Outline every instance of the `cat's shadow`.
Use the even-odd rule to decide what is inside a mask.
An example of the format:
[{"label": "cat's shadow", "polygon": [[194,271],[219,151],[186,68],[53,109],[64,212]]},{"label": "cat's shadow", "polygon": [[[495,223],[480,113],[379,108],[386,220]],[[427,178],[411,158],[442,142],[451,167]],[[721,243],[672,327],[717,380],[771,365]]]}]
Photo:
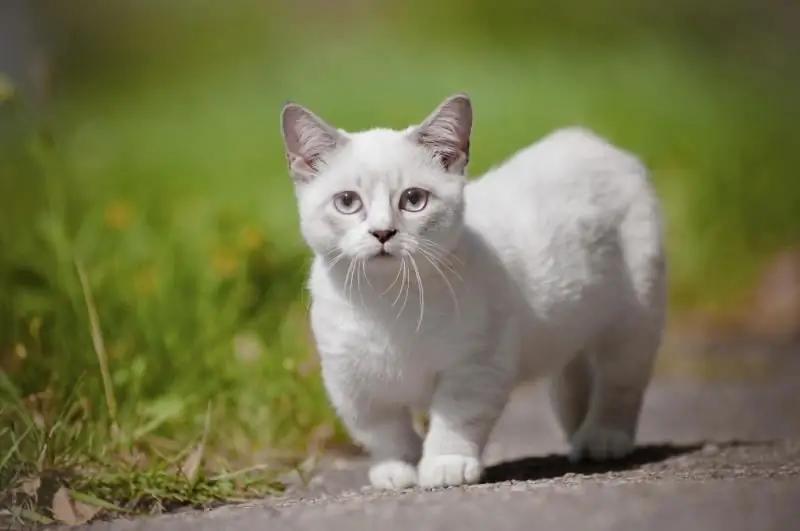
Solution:
[{"label": "cat's shadow", "polygon": [[683,445],[669,444],[639,446],[630,455],[623,459],[607,461],[586,461],[575,463],[571,462],[565,455],[552,455],[523,458],[499,463],[485,469],[482,483],[496,483],[508,481],[524,481],[557,478],[569,473],[582,474],[599,474],[609,472],[616,472],[635,469],[644,465],[664,461],[670,458],[694,452],[702,448],[702,444],[689,444]]}]

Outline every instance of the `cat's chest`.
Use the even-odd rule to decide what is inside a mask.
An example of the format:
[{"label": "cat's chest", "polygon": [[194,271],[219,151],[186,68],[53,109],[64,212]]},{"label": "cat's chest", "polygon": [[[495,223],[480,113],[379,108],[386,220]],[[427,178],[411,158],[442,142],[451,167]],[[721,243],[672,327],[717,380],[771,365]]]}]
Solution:
[{"label": "cat's chest", "polygon": [[338,326],[331,330],[333,343],[331,350],[350,351],[358,354],[359,358],[373,364],[376,371],[396,372],[415,375],[421,372],[436,372],[452,362],[464,350],[460,346],[461,334],[449,319],[431,320],[419,324],[415,321],[383,318],[379,315],[361,314],[357,315],[342,313]]},{"label": "cat's chest", "polygon": [[462,335],[455,332],[453,323],[442,320],[427,319],[420,325],[416,320],[386,319],[378,313],[338,310],[321,304],[312,310],[312,324],[324,370],[351,375],[350,381],[358,382],[359,386],[373,396],[381,396],[388,400],[422,406],[428,402],[435,386],[437,375],[447,367],[457,363],[466,353],[462,341]]},{"label": "cat's chest", "polygon": [[423,407],[428,403],[433,392],[437,375],[446,359],[451,355],[445,350],[437,350],[434,344],[421,338],[404,338],[400,341],[395,337],[376,330],[366,331],[362,329],[338,340],[336,345],[322,351],[323,369],[349,374],[348,379],[371,397],[377,397],[390,403],[402,403]]}]

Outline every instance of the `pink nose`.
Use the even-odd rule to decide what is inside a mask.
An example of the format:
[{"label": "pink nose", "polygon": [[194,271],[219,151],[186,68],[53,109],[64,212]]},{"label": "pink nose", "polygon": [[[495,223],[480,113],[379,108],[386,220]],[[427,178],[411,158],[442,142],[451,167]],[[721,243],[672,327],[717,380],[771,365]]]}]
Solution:
[{"label": "pink nose", "polygon": [[394,236],[397,232],[397,230],[392,229],[390,230],[377,230],[369,232],[381,243],[385,243]]}]

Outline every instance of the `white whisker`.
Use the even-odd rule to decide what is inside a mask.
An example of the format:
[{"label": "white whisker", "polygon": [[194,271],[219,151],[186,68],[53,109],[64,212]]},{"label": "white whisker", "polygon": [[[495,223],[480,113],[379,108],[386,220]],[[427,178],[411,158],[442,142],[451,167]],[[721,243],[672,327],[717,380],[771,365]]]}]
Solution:
[{"label": "white whisker", "polygon": [[409,254],[409,258],[412,264],[416,278],[419,290],[420,304],[420,313],[417,325],[417,332],[419,332],[423,318],[424,314],[424,290],[422,280],[416,262],[413,257],[413,256]]},{"label": "white whisker", "polygon": [[398,271],[396,276],[392,282],[380,295],[380,297],[382,297],[392,289],[397,282],[400,277],[401,271],[402,271],[402,267],[404,264],[404,258],[403,258],[399,267],[398,266]]},{"label": "white whisker", "polygon": [[366,281],[368,287],[374,292],[375,290],[370,281],[367,272],[366,265],[366,261],[365,259],[362,263],[362,269],[365,281]]},{"label": "white whisker", "polygon": [[460,315],[460,309],[457,297],[454,289],[452,285],[447,277],[440,267],[436,263],[437,258],[424,249],[420,248],[419,250],[421,255],[435,268],[442,278],[446,284],[451,295],[455,308],[457,315]]},{"label": "white whisker", "polygon": [[[404,269],[404,276],[403,278],[405,286],[405,294],[404,299],[397,317],[398,318],[400,317],[407,303],[409,295],[410,289],[411,280],[410,275],[410,268],[406,265]],[[405,265],[405,259],[404,262]]]},{"label": "white whisker", "polygon": [[399,290],[397,295],[391,305],[393,307],[395,306],[403,292],[403,289],[405,281],[406,265],[405,261],[405,257],[402,257],[401,260],[400,271],[399,269],[398,275],[402,274],[401,279]]},{"label": "white whisker", "polygon": [[366,280],[366,268],[364,259],[359,258],[358,261],[359,264],[357,274],[357,287],[362,306],[365,306],[362,289],[361,288],[361,281],[362,275]]},{"label": "white whisker", "polygon": [[[463,281],[463,279],[458,270],[448,258],[448,255],[458,259],[456,256],[431,246],[427,240],[421,241],[419,243],[419,249],[423,249],[436,258],[439,263],[446,269],[450,271],[458,280]],[[459,263],[462,263],[459,258]]]},{"label": "white whisker", "polygon": [[354,275],[356,267],[356,261],[357,260],[353,259],[348,266],[348,269],[345,278],[344,288],[347,293],[348,302],[352,305],[352,294]]},{"label": "white whisker", "polygon": [[430,248],[438,251],[443,257],[447,258],[451,258],[457,262],[461,265],[464,265],[460,257],[452,253],[452,252],[436,242],[427,238],[421,237],[420,236],[419,241],[423,243]]},{"label": "white whisker", "polygon": [[340,252],[335,256],[333,257],[327,267],[329,270],[336,266],[344,257],[346,255],[342,252]]}]

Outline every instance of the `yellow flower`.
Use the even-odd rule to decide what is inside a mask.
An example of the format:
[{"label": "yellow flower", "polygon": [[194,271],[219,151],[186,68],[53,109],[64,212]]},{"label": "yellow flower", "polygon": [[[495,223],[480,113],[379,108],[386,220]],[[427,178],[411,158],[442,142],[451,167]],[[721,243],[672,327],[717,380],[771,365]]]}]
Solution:
[{"label": "yellow flower", "polygon": [[131,204],[125,201],[119,200],[108,205],[105,210],[105,219],[106,225],[116,230],[120,230],[128,227],[133,219],[134,212]]},{"label": "yellow flower", "polygon": [[136,274],[134,280],[134,286],[135,290],[138,295],[147,295],[153,293],[156,289],[158,281],[158,277],[156,269],[152,265],[139,270]]},{"label": "yellow flower", "polygon": [[239,237],[239,241],[242,248],[246,250],[251,250],[255,249],[261,245],[264,239],[263,231],[259,226],[249,225],[243,228]]},{"label": "yellow flower", "polygon": [[234,276],[237,270],[239,263],[238,258],[234,252],[229,249],[223,249],[219,249],[212,255],[212,265],[213,269],[220,277],[227,278]]}]

